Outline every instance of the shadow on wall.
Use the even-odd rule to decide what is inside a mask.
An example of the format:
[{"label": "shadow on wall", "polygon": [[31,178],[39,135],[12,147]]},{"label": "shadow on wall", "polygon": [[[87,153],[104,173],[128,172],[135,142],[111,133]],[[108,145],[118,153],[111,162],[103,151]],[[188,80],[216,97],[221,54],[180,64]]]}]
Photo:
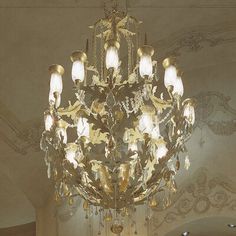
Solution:
[{"label": "shadow on wall", "polygon": [[35,222],[31,222],[33,223],[30,223],[22,225],[6,228],[4,228],[0,229],[0,235],[3,236],[36,236],[36,226]]}]

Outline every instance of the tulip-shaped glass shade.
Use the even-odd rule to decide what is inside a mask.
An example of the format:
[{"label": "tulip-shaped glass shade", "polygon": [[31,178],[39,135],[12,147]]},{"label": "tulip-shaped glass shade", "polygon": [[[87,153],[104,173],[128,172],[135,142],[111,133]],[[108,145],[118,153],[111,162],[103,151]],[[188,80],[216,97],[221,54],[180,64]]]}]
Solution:
[{"label": "tulip-shaped glass shade", "polygon": [[87,118],[79,117],[77,123],[77,134],[79,138],[83,136],[87,137],[88,138],[89,138],[90,130],[90,128]]},{"label": "tulip-shaped glass shade", "polygon": [[50,85],[50,93],[52,94],[56,93],[61,94],[62,92],[63,86],[62,81],[62,77],[59,73],[55,72],[57,73],[53,73],[51,74]]},{"label": "tulip-shaped glass shade", "polygon": [[195,121],[195,113],[194,106],[190,103],[188,103],[184,105],[184,109],[183,114],[186,119],[186,120],[189,124],[193,125]]},{"label": "tulip-shaped glass shade", "polygon": [[182,97],[184,92],[184,89],[182,80],[180,76],[177,76],[176,81],[175,79],[174,83],[173,87],[174,85],[173,91],[172,93]]},{"label": "tulip-shaped glass shade", "polygon": [[140,57],[139,68],[140,76],[143,78],[147,76],[148,77],[150,77],[151,76],[153,72],[152,59],[150,55],[145,55],[145,54]]},{"label": "tulip-shaped glass shade", "polygon": [[45,129],[46,131],[50,131],[54,123],[54,120],[51,114],[45,114],[44,119],[45,125]]},{"label": "tulip-shaped glass shade", "polygon": [[74,168],[77,168],[78,164],[75,158],[76,158],[77,148],[76,144],[72,143],[71,143],[67,144],[67,145],[65,149],[65,156],[68,161],[72,164],[73,164]]},{"label": "tulip-shaped glass shade", "polygon": [[145,113],[140,117],[139,124],[139,130],[144,133],[146,133],[150,135],[151,135],[152,132],[154,127],[153,124],[153,122],[152,115],[148,114],[149,113]]},{"label": "tulip-shaped glass shade", "polygon": [[115,46],[111,46],[106,49],[106,68],[108,69],[112,68],[114,69],[118,69],[119,63],[118,50]]},{"label": "tulip-shaped glass shade", "polygon": [[72,67],[72,79],[75,83],[78,79],[78,81],[83,82],[85,77],[85,71],[84,62],[80,60],[76,60],[78,61],[74,61]]},{"label": "tulip-shaped glass shade", "polygon": [[170,86],[174,86],[175,82],[176,84],[177,72],[176,67],[172,65],[168,66],[165,70],[164,79],[164,84],[167,89]]},{"label": "tulip-shaped glass shade", "polygon": [[155,153],[157,161],[162,158],[167,154],[168,150],[166,146],[166,143],[163,141],[161,141],[158,145],[157,150],[156,148],[156,153]]}]

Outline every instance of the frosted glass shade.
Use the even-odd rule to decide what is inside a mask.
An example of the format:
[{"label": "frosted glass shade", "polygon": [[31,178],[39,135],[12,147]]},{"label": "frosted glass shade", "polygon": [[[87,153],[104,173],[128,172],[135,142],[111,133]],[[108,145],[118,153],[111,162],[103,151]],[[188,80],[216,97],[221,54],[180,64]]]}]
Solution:
[{"label": "frosted glass shade", "polygon": [[50,131],[54,123],[54,119],[53,118],[50,114],[46,114],[44,118],[45,125],[45,129],[46,131]]},{"label": "frosted glass shade", "polygon": [[83,62],[79,60],[75,61],[74,61],[72,65],[72,79],[75,83],[78,79],[80,82],[84,81],[85,75],[85,71],[84,62]]},{"label": "frosted glass shade", "polygon": [[166,146],[165,142],[161,142],[158,146],[156,150],[156,157],[157,161],[160,161],[158,160],[162,158],[167,154],[168,150]]},{"label": "frosted glass shade", "polygon": [[189,124],[193,125],[195,121],[195,112],[194,108],[191,104],[187,104],[184,106],[184,110],[183,114],[186,119],[186,120]]},{"label": "frosted glass shade", "polygon": [[176,81],[177,75],[177,71],[175,66],[171,65],[169,66],[165,69],[164,80],[164,84],[167,89],[170,86],[174,86],[174,85]]},{"label": "frosted glass shade", "polygon": [[150,77],[152,75],[153,71],[152,61],[151,56],[147,55],[143,55],[140,57],[139,68],[140,76],[143,78],[147,76]]},{"label": "frosted glass shade", "polygon": [[77,133],[78,137],[84,136],[88,138],[89,138],[90,130],[89,124],[87,118],[79,117],[77,123]]},{"label": "frosted glass shade", "polygon": [[148,133],[150,136],[152,132],[154,127],[153,124],[153,120],[151,115],[149,114],[143,114],[140,119],[139,122],[139,130],[144,133]]},{"label": "frosted glass shade", "polygon": [[184,92],[183,82],[182,81],[181,77],[178,76],[174,82],[173,94],[176,94],[182,97]]},{"label": "frosted glass shade", "polygon": [[112,46],[110,46],[106,51],[106,68],[108,69],[112,68],[114,69],[118,69],[119,63],[118,51],[116,47]]},{"label": "frosted glass shade", "polygon": [[58,73],[53,73],[51,74],[50,85],[50,92],[51,94],[56,93],[61,94],[62,92],[63,87],[62,80],[62,76]]}]

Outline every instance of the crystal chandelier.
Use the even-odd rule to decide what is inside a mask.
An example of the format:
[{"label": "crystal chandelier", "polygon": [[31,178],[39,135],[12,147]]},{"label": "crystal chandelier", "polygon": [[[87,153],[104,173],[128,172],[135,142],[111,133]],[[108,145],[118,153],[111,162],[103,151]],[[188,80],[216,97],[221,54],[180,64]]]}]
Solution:
[{"label": "crystal chandelier", "polygon": [[[140,205],[148,202],[150,206],[156,206],[155,195],[161,191],[176,191],[175,175],[180,166],[180,152],[186,152],[185,142],[190,136],[194,123],[195,117],[193,100],[189,99],[181,100],[184,90],[180,72],[173,58],[168,58],[163,61],[164,73],[164,86],[158,75],[157,62],[153,59],[154,51],[152,46],[145,44],[140,47],[139,38],[139,26],[141,22],[132,17],[114,9],[106,13],[105,18],[99,20],[91,27],[93,31],[92,48],[91,54],[93,58],[90,64],[87,59],[87,52],[79,51],[73,52],[71,56],[72,70],[71,74],[74,85],[76,100],[73,104],[69,101],[69,105],[64,108],[60,107],[63,84],[62,79],[64,68],[59,65],[49,66],[50,76],[49,108],[44,113],[45,129],[42,135],[41,147],[46,153],[45,160],[48,170],[48,177],[53,179],[55,183],[55,194],[57,199],[64,198],[71,200],[75,196],[79,195],[85,200],[84,205],[85,212],[92,207],[98,207],[104,216],[104,220],[115,218],[111,227],[113,233],[118,234],[124,229],[119,220],[123,212]],[[187,169],[190,165],[187,155],[184,163]],[[125,56],[120,60],[122,52]]]}]

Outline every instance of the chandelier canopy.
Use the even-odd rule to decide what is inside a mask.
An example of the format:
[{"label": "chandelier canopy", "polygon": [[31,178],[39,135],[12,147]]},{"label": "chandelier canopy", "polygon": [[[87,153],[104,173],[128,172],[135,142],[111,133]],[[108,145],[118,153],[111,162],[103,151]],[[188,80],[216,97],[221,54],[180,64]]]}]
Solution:
[{"label": "chandelier canopy", "polygon": [[[181,74],[173,58],[168,58],[163,61],[164,73],[164,80],[159,79],[157,63],[153,58],[154,54],[154,48],[146,43],[140,46],[139,37],[139,26],[141,22],[130,16],[113,9],[91,27],[93,31],[93,50],[89,51],[92,57],[91,63],[87,60],[88,51],[74,51],[71,56],[72,66],[71,76],[73,81],[76,100],[73,104],[69,101],[68,107],[60,108],[63,85],[62,78],[65,69],[59,65],[52,65],[49,69],[51,76],[49,98],[49,107],[44,113],[45,129],[42,135],[41,147],[46,153],[45,159],[48,169],[48,178],[52,177],[55,182],[55,190],[56,198],[72,198],[77,195],[85,199],[84,209],[88,210],[90,206],[100,207],[101,211],[114,210],[118,215],[123,211],[140,204],[149,202],[150,206],[155,206],[155,195],[159,192],[167,189],[173,192],[176,191],[175,175],[180,166],[180,152],[186,152],[185,142],[190,136],[194,123],[195,117],[193,100],[189,99],[181,101],[184,91]],[[114,224],[111,229],[113,233],[119,233],[123,228]],[[185,161],[186,168],[190,167],[187,155]],[[125,54],[121,61],[121,53]]]}]

